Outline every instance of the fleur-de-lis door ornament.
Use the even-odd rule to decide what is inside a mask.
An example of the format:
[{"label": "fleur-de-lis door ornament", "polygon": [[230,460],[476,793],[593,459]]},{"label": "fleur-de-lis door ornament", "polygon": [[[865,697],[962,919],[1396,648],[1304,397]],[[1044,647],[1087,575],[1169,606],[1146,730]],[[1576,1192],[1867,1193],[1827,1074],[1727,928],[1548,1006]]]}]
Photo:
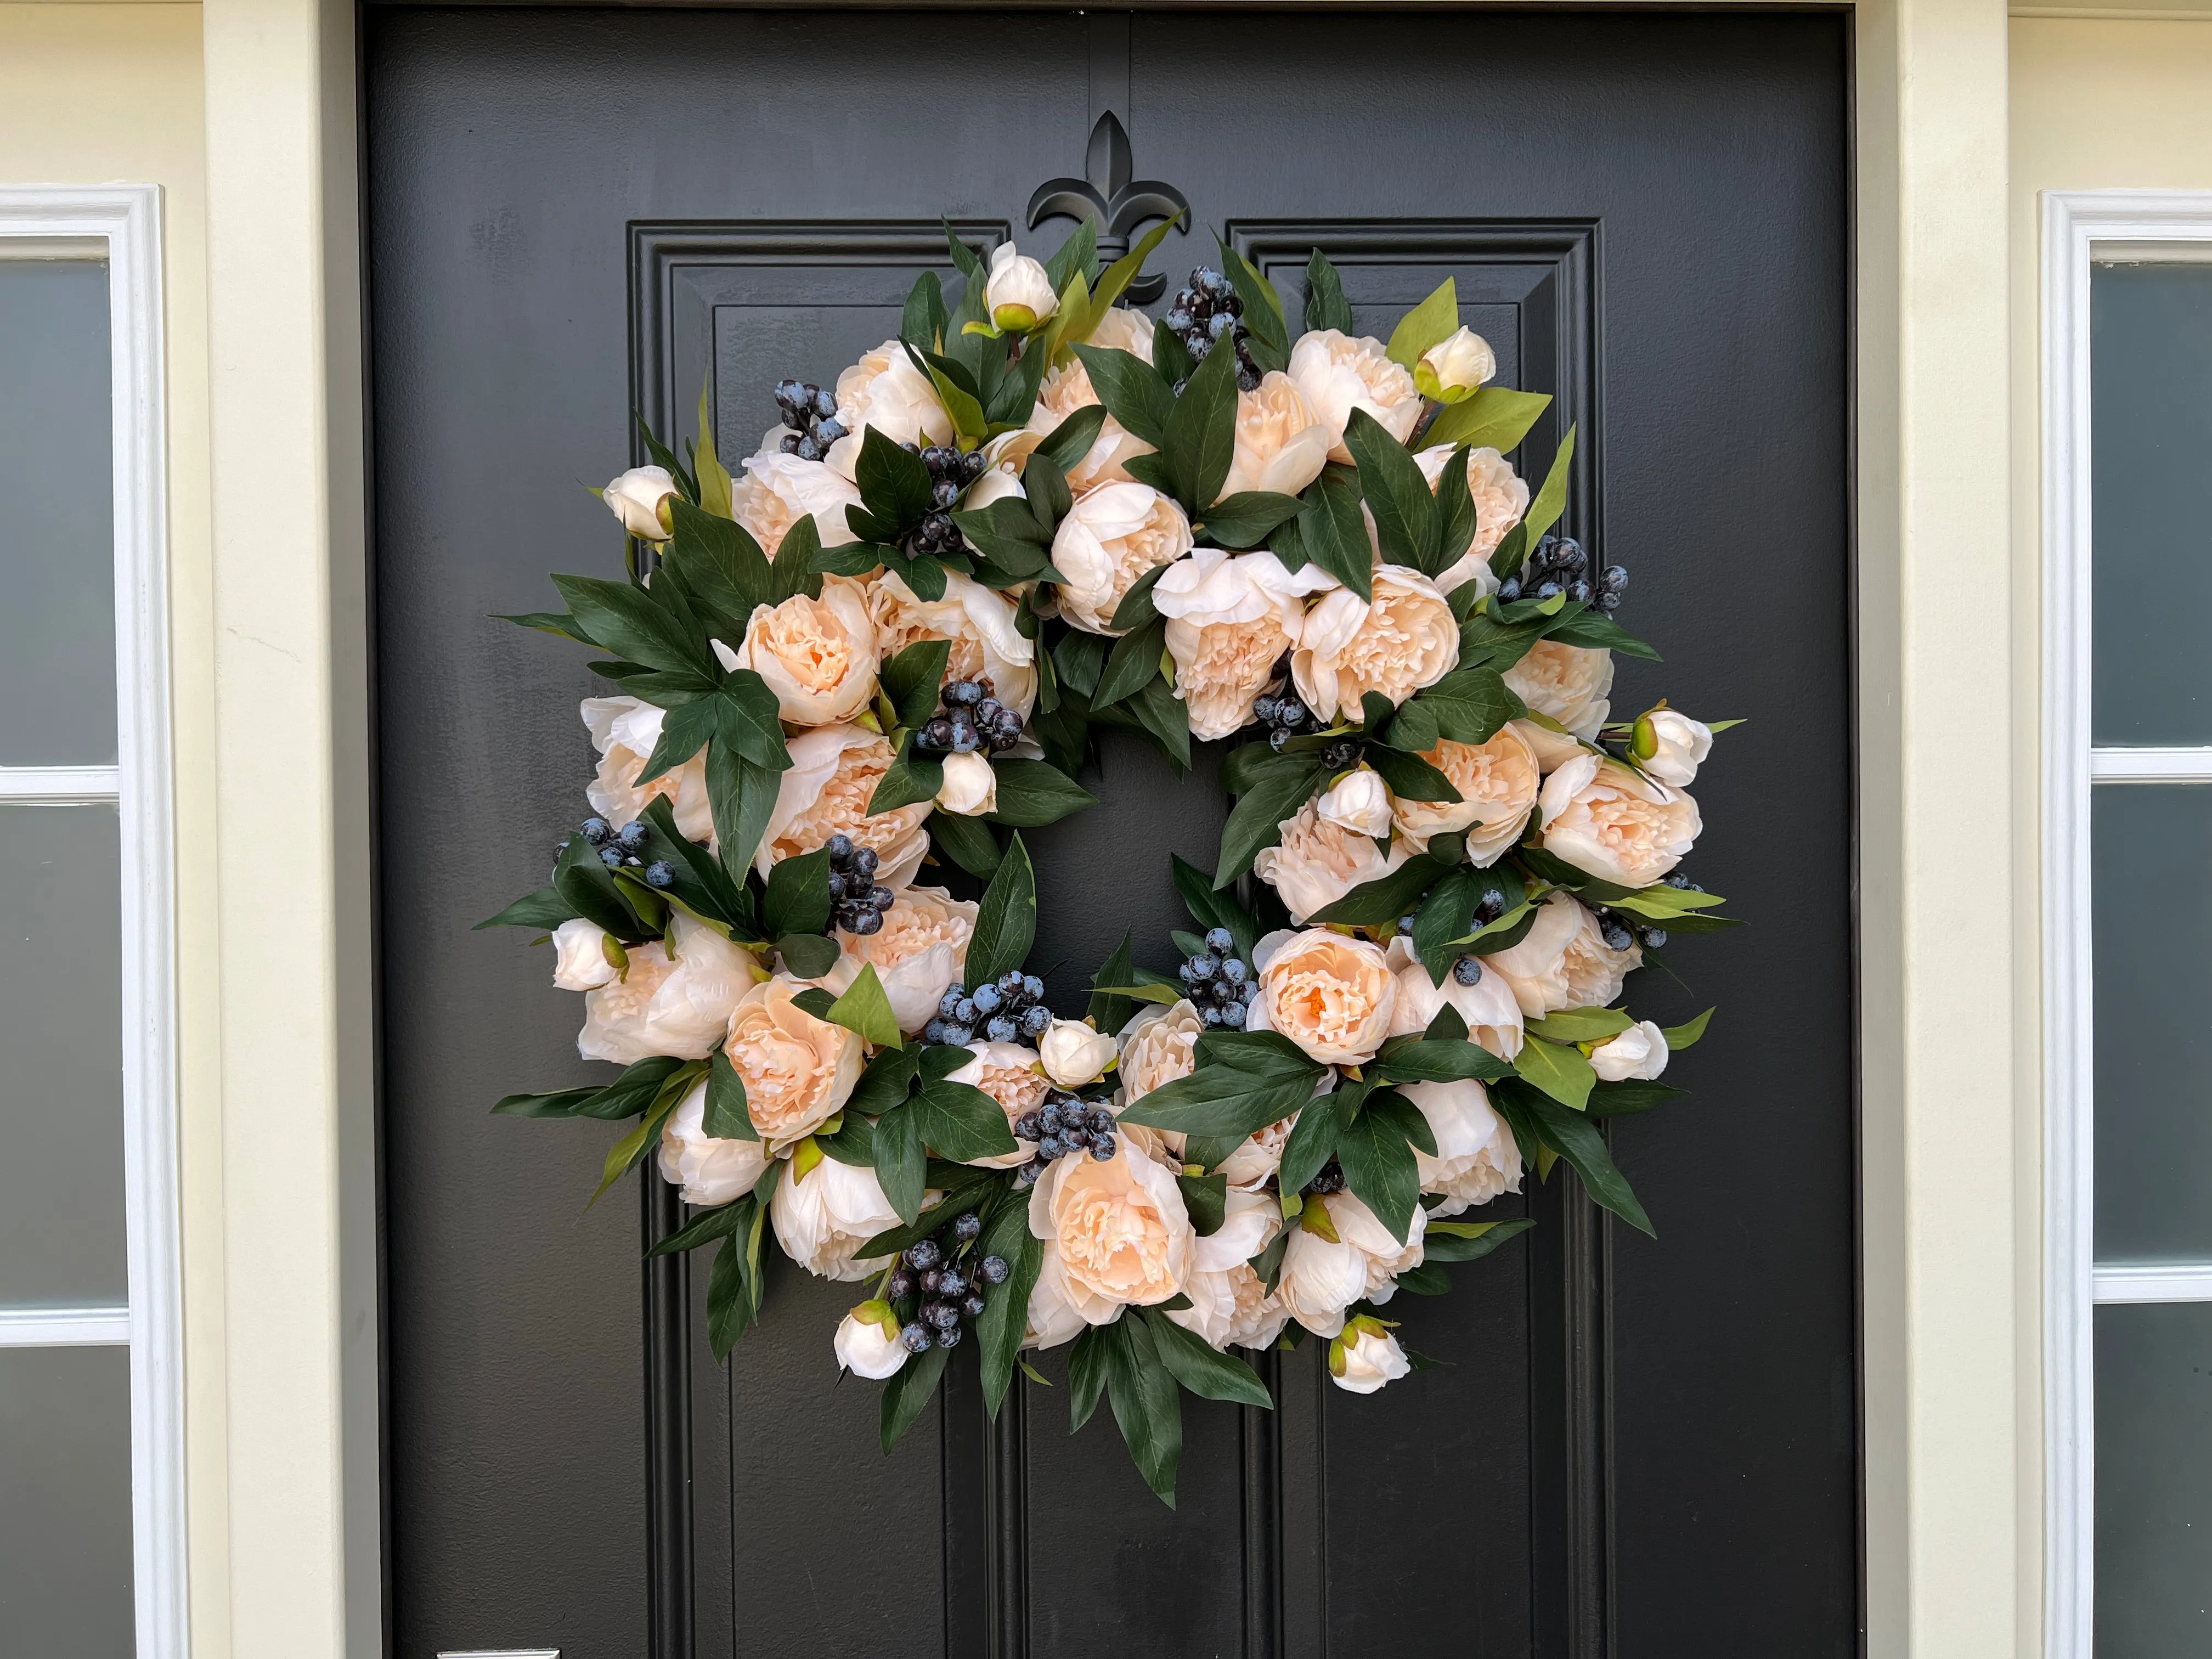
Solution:
[{"label": "fleur-de-lis door ornament", "polygon": [[[1056,178],[1042,184],[1032,196],[1028,212],[1028,227],[1033,230],[1046,218],[1061,216],[1096,222],[1098,254],[1108,264],[1127,252],[1133,234],[1150,220],[1183,218],[1190,210],[1182,192],[1163,181],[1132,179],[1133,162],[1128,135],[1110,110],[1100,116],[1090,137],[1086,158],[1087,179]],[[1148,303],[1165,291],[1165,274],[1153,271],[1140,277],[1129,287],[1127,298],[1133,303]]]}]

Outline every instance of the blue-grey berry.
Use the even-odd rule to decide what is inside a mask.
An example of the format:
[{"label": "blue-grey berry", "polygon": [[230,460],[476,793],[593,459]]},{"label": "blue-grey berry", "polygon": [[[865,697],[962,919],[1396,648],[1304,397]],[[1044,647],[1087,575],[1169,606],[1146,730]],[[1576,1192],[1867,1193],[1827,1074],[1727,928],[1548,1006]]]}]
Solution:
[{"label": "blue-grey berry", "polygon": [[973,1212],[968,1212],[957,1218],[953,1225],[953,1231],[956,1237],[964,1242],[971,1241],[979,1237],[982,1229],[981,1217]]},{"label": "blue-grey berry", "polygon": [[1003,994],[995,984],[987,983],[977,987],[971,998],[976,1009],[986,1014],[995,1012],[1000,1007],[1003,1000]]},{"label": "blue-grey berry", "polygon": [[1029,1008],[1022,1016],[1019,1023],[1022,1034],[1034,1039],[1041,1037],[1050,1029],[1052,1017],[1049,1010],[1041,1005]]},{"label": "blue-grey berry", "polygon": [[900,1333],[901,1343],[909,1353],[919,1354],[927,1351],[933,1345],[933,1338],[928,1328],[920,1323],[904,1325]]},{"label": "blue-grey berry", "polygon": [[624,855],[617,847],[611,845],[599,848],[599,856],[603,864],[611,868],[620,868],[623,864]]},{"label": "blue-grey berry", "polygon": [[1011,1275],[1011,1265],[1000,1256],[993,1255],[983,1257],[980,1264],[980,1270],[984,1279],[994,1285],[1005,1283]]},{"label": "blue-grey berry", "polygon": [[843,866],[850,861],[856,848],[851,836],[839,832],[830,836],[823,845],[832,866]]},{"label": "blue-grey berry", "polygon": [[943,1249],[934,1239],[924,1238],[909,1246],[903,1255],[908,1266],[919,1270],[927,1270],[938,1267],[943,1259]]},{"label": "blue-grey berry", "polygon": [[1039,1156],[1048,1161],[1057,1159],[1068,1150],[1066,1143],[1057,1133],[1048,1133],[1039,1143]]},{"label": "blue-grey berry", "polygon": [[1460,957],[1453,967],[1453,976],[1456,982],[1464,987],[1471,987],[1480,982],[1482,976],[1482,966],[1479,958],[1472,955]]},{"label": "blue-grey berry", "polygon": [[947,1021],[940,1016],[931,1019],[926,1025],[922,1034],[923,1040],[927,1044],[943,1045],[946,1040]]},{"label": "blue-grey berry", "polygon": [[1019,1035],[1019,1027],[1015,1018],[1004,1013],[991,1017],[985,1029],[988,1040],[994,1042],[1012,1043],[1017,1041]]},{"label": "blue-grey berry", "polygon": [[615,843],[627,854],[635,854],[646,845],[650,832],[648,827],[642,819],[635,819],[623,826],[614,836]]},{"label": "blue-grey berry", "polygon": [[1246,1021],[1246,1004],[1237,1001],[1231,1001],[1208,1012],[1210,1015],[1218,1016],[1218,1023],[1226,1030],[1242,1030]]},{"label": "blue-grey berry", "polygon": [[1249,971],[1248,966],[1242,959],[1231,957],[1226,959],[1221,963],[1221,977],[1231,986],[1239,986],[1245,982]]},{"label": "blue-grey berry", "polygon": [[939,1330],[934,1339],[937,1346],[948,1349],[958,1346],[963,1334],[957,1322],[957,1310],[953,1310],[955,1319],[952,1324]]},{"label": "blue-grey berry", "polygon": [[671,864],[664,860],[657,860],[645,867],[644,878],[647,884],[656,889],[665,889],[672,886],[675,879],[675,871]]},{"label": "blue-grey berry", "polygon": [[971,1321],[980,1318],[986,1310],[987,1305],[985,1299],[981,1294],[970,1294],[963,1300],[960,1305],[960,1310],[966,1318]]},{"label": "blue-grey berry", "polygon": [[1112,1160],[1117,1149],[1117,1138],[1111,1133],[1094,1138],[1090,1150],[1091,1155],[1095,1160],[1102,1162]]},{"label": "blue-grey berry", "polygon": [[1208,950],[1218,957],[1227,957],[1235,948],[1234,935],[1225,927],[1216,927],[1208,930],[1204,937]]},{"label": "blue-grey berry", "polygon": [[1032,1000],[1042,999],[1044,994],[1044,987],[1041,979],[1033,975],[1024,975],[1022,981],[1022,988],[1025,995]]},{"label": "blue-grey berry", "polygon": [[944,1039],[945,1046],[964,1047],[969,1045],[973,1039],[972,1027],[963,1023],[956,1021],[948,1024]]},{"label": "blue-grey berry", "polygon": [[1209,956],[1193,956],[1187,963],[1189,971],[1191,983],[1197,984],[1212,980],[1217,972],[1218,965],[1217,958]]},{"label": "blue-grey berry", "polygon": [[588,843],[595,848],[605,844],[613,834],[612,827],[605,817],[594,816],[586,819],[581,825],[582,832]]}]

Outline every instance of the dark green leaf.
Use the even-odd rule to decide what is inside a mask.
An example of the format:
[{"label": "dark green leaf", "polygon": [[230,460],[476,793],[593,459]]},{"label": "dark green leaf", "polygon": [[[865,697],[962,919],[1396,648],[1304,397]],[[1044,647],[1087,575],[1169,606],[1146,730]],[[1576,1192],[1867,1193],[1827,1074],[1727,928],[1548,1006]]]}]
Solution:
[{"label": "dark green leaf", "polygon": [[1040,524],[1028,500],[1006,496],[982,509],[954,513],[954,521],[994,574],[1015,581],[1028,580],[1051,568],[1048,562],[1049,533]]},{"label": "dark green leaf", "polygon": [[1219,501],[1206,511],[1201,529],[1209,540],[1224,548],[1243,550],[1259,547],[1276,529],[1304,511],[1304,504],[1299,498],[1273,492],[1241,492]]},{"label": "dark green leaf", "polygon": [[1030,452],[1032,460],[1041,457],[1064,476],[1083,460],[1096,441],[1109,412],[1103,404],[1084,406],[1068,416]]},{"label": "dark green leaf", "polygon": [[872,1167],[875,1162],[874,1122],[866,1115],[851,1109],[849,1101],[835,1133],[817,1133],[815,1138],[817,1146],[825,1155],[848,1165],[857,1167]]},{"label": "dark green leaf", "polygon": [[1179,1175],[1176,1179],[1195,1234],[1206,1237],[1219,1231],[1225,1217],[1226,1175],[1218,1172],[1206,1176]]},{"label": "dark green leaf", "polygon": [[1382,562],[1435,574],[1435,561],[1441,544],[1441,521],[1437,501],[1419,466],[1401,442],[1364,410],[1353,410],[1346,426],[1344,442],[1357,461],[1361,489],[1372,514]]},{"label": "dark green leaf", "polygon": [[1354,328],[1352,309],[1345,295],[1339,273],[1318,247],[1312,252],[1307,270],[1307,289],[1304,307],[1304,327],[1309,331],[1332,330],[1349,335]]},{"label": "dark green leaf", "polygon": [[647,1253],[649,1259],[690,1250],[731,1235],[750,1222],[753,1202],[748,1196],[736,1201],[700,1212],[685,1225],[652,1247]]},{"label": "dark green leaf", "polygon": [[1018,1202],[1002,1206],[987,1226],[979,1243],[983,1255],[996,1255],[1007,1262],[1012,1272],[1004,1284],[988,1292],[984,1314],[974,1324],[987,1413],[994,1420],[1011,1379],[1026,1330],[1028,1303],[1042,1267],[1042,1246],[1028,1228],[1028,1204]]},{"label": "dark green leaf", "polygon": [[1115,1327],[1089,1327],[1079,1335],[1071,1352],[1069,1362],[1071,1434],[1080,1430],[1092,1414],[1107,1382],[1107,1352]]},{"label": "dark green leaf", "polygon": [[817,933],[790,933],[781,937],[773,942],[787,970],[799,978],[811,979],[821,977],[834,969],[840,955],[840,948],[836,940]]},{"label": "dark green leaf", "polygon": [[1181,1404],[1174,1380],[1163,1364],[1147,1324],[1136,1317],[1127,1317],[1104,1329],[1115,1335],[1106,1346],[1109,1395],[1115,1418],[1140,1474],[1158,1496],[1171,1509],[1175,1506],[1175,1481],[1182,1445]]},{"label": "dark green leaf", "polygon": [[880,1115],[903,1103],[918,1071],[921,1049],[910,1047],[882,1049],[869,1062],[844,1109],[848,1115]]},{"label": "dark green leaf", "polygon": [[578,1087],[544,1093],[510,1095],[501,1099],[491,1109],[494,1114],[530,1118],[568,1118],[580,1115],[579,1109],[597,1098],[603,1091],[596,1085]]},{"label": "dark green leaf", "polygon": [[1140,1314],[1150,1330],[1161,1363],[1180,1384],[1200,1397],[1273,1409],[1273,1402],[1264,1384],[1248,1364],[1214,1349],[1199,1336],[1173,1321],[1159,1310],[1146,1309]]},{"label": "dark green leaf", "polygon": [[923,461],[873,426],[866,426],[854,468],[855,481],[864,504],[880,533],[871,539],[894,539],[916,525],[933,507],[932,479]]},{"label": "dark green leaf", "polygon": [[1132,353],[1117,349],[1075,344],[1073,350],[1085,366],[1102,405],[1127,432],[1156,447],[1164,447],[1169,422],[1177,400],[1153,368]]},{"label": "dark green leaf", "polygon": [[1156,320],[1154,325],[1152,366],[1160,377],[1171,386],[1188,379],[1195,364],[1182,338],[1167,328],[1164,320]]},{"label": "dark green leaf", "polygon": [[734,884],[743,884],[774,809],[781,785],[777,772],[752,763],[718,743],[710,746],[705,769],[708,796],[723,870]]},{"label": "dark green leaf", "polygon": [[1352,1103],[1349,1090],[1317,1096],[1302,1109],[1285,1146],[1280,1165],[1279,1187],[1285,1192],[1299,1193],[1335,1155],[1337,1142]]},{"label": "dark green leaf", "polygon": [[997,804],[990,816],[997,823],[1028,829],[1051,823],[1096,803],[1094,798],[1060,769],[1041,760],[1009,759],[992,762],[996,776]]},{"label": "dark green leaf", "polygon": [[1402,704],[1390,730],[1390,746],[1411,754],[1425,754],[1444,738],[1468,745],[1486,743],[1509,721],[1527,713],[1522,700],[1505,685],[1497,670],[1486,667],[1456,670]]},{"label": "dark green leaf", "polygon": [[1267,754],[1264,745],[1257,745],[1267,758],[1245,763],[1243,775],[1249,780],[1224,826],[1219,866],[1213,878],[1217,889],[1223,888],[1249,870],[1257,851],[1279,843],[1281,823],[1293,816],[1323,787],[1328,775],[1316,757]]},{"label": "dark green leaf", "polygon": [[1370,744],[1364,750],[1364,758],[1399,799],[1449,804],[1461,802],[1463,799],[1446,775],[1419,756],[1378,744]]},{"label": "dark green leaf", "polygon": [[592,643],[579,632],[574,618],[567,613],[537,612],[533,613],[506,614],[494,613],[493,619],[507,621],[536,631],[542,631],[587,645]]},{"label": "dark green leaf", "polygon": [[988,272],[982,258],[977,251],[962,240],[951,226],[948,218],[942,218],[941,222],[953,263],[971,285],[981,287],[988,283]]},{"label": "dark green leaf", "polygon": [[547,887],[518,900],[491,918],[474,925],[477,930],[504,926],[522,926],[550,930],[578,916],[574,907],[554,887]]},{"label": "dark green leaf", "polygon": [[710,1057],[702,1127],[704,1134],[717,1139],[758,1141],[758,1133],[750,1120],[743,1079],[725,1051],[718,1048]]},{"label": "dark green leaf", "polygon": [[1296,1113],[1311,1097],[1314,1085],[1327,1071],[1284,1039],[1279,1045],[1258,1042],[1275,1033],[1243,1034],[1235,1047],[1224,1046],[1212,1033],[1200,1040],[1200,1064],[1194,1073],[1148,1092],[1123,1113],[1124,1121],[1206,1136],[1243,1138]]},{"label": "dark green leaf", "polygon": [[1035,936],[1037,908],[1034,870],[1018,833],[1015,835],[981,901],[968,951],[966,970],[970,982],[980,984],[1023,967]]},{"label": "dark green leaf", "polygon": [[830,910],[829,854],[825,848],[779,860],[769,872],[761,913],[763,933],[771,939],[791,933],[821,933],[829,923]]},{"label": "dark green leaf", "polygon": [[900,331],[900,339],[922,351],[935,351],[945,331],[948,315],[939,276],[935,271],[925,271],[916,281],[904,305]]},{"label": "dark green leaf", "polygon": [[1202,518],[1218,496],[1234,457],[1237,393],[1236,355],[1223,348],[1209,352],[1185,384],[1182,395],[1175,399],[1158,446],[1176,481],[1176,494],[1194,519]]},{"label": "dark green leaf", "polygon": [[[1152,595],[1159,580],[1174,567],[1172,563],[1154,567],[1138,578],[1119,602],[1109,625],[1115,633],[1124,635],[1158,618],[1159,614],[1152,602]],[[1102,701],[1097,694],[1103,679],[1089,688],[1095,703]]]},{"label": "dark green leaf", "polygon": [[615,886],[611,872],[580,834],[566,843],[556,864],[553,886],[580,915],[626,943],[640,943],[648,936]]},{"label": "dark green leaf", "polygon": [[1262,370],[1282,370],[1287,366],[1290,343],[1285,312],[1279,295],[1263,274],[1218,235],[1217,244],[1224,270],[1231,278],[1245,306],[1244,321],[1249,331],[1247,345],[1254,361]]},{"label": "dark green leaf", "polygon": [[1096,220],[1085,217],[1046,264],[1046,271],[1054,295],[1064,295],[1072,278],[1080,272],[1088,289],[1096,273],[1097,253],[1097,227]]},{"label": "dark green leaf", "polygon": [[1534,1091],[1514,1089],[1534,1119],[1542,1135],[1577,1173],[1594,1201],[1655,1238],[1656,1231],[1623,1175],[1613,1163],[1602,1133],[1589,1118]]},{"label": "dark green leaf", "polygon": [[1545,637],[1563,644],[1593,649],[1607,649],[1649,660],[1662,660],[1659,653],[1644,641],[1627,633],[1614,620],[1601,612],[1586,611],[1565,617],[1546,630]]},{"label": "dark green leaf", "polygon": [[[726,1233],[712,1264],[708,1292],[708,1325],[710,1349],[718,1363],[726,1358],[751,1320],[752,1304],[741,1254],[735,1237]],[[738,1200],[738,1205],[750,1205],[751,1200]]]},{"label": "dark green leaf", "polygon": [[933,1395],[951,1351],[934,1345],[922,1354],[914,1357],[886,1382],[882,1397],[880,1419],[880,1443],[887,1455],[901,1440]]},{"label": "dark green leaf", "polygon": [[1233,893],[1216,888],[1212,877],[1177,856],[1171,859],[1172,877],[1176,890],[1200,930],[1225,927],[1234,938],[1236,955],[1250,966],[1262,930],[1256,918],[1237,902]]},{"label": "dark green leaf", "polygon": [[1652,1081],[1601,1082],[1595,1085],[1585,1109],[1585,1115],[1594,1118],[1637,1115],[1687,1094],[1688,1091]]},{"label": "dark green leaf", "polygon": [[1576,1048],[1548,1042],[1532,1035],[1527,1037],[1513,1064],[1519,1076],[1554,1101],[1577,1111],[1585,1104],[1595,1078],[1588,1059]]},{"label": "dark green leaf", "polygon": [[1425,854],[1416,854],[1394,871],[1360,885],[1306,920],[1314,923],[1375,926],[1393,921],[1414,911],[1421,896],[1445,873],[1446,866]]},{"label": "dark green leaf", "polygon": [[1455,942],[1470,930],[1475,905],[1479,902],[1481,885],[1474,872],[1462,866],[1449,870],[1431,890],[1415,915],[1412,944],[1434,984],[1440,987],[1462,953]]},{"label": "dark green leaf", "polygon": [[926,1163],[923,1148],[922,1121],[910,1102],[885,1112],[876,1121],[874,1141],[876,1174],[888,1201],[904,1223],[913,1224],[919,1216],[925,1191]]},{"label": "dark green leaf", "polygon": [[1426,1123],[1412,1106],[1394,1096],[1376,1096],[1338,1133],[1336,1153],[1349,1188],[1373,1212],[1393,1237],[1403,1241],[1410,1231],[1419,1197],[1419,1180],[1407,1116],[1417,1121],[1425,1133]]},{"label": "dark green leaf", "polygon": [[1372,1069],[1371,1075],[1378,1081],[1392,1084],[1424,1081],[1492,1080],[1516,1075],[1514,1066],[1473,1042],[1463,1039],[1455,1041],[1419,1040],[1389,1050]]},{"label": "dark green leaf", "polygon": [[1306,504],[1297,522],[1300,544],[1306,557],[1365,600],[1371,599],[1371,578],[1374,559],[1360,506],[1360,489],[1350,468],[1329,466],[1304,497]]},{"label": "dark green leaf", "polygon": [[956,865],[973,875],[987,880],[996,872],[1002,856],[997,842],[982,819],[939,812],[933,813],[927,822],[927,830],[937,849],[950,857]]},{"label": "dark green leaf", "polygon": [[910,805],[933,800],[943,787],[943,762],[940,757],[916,750],[914,732],[909,730],[892,763],[881,777],[871,796],[867,810],[871,815],[889,812]]},{"label": "dark green leaf", "polygon": [[1425,1260],[1443,1262],[1465,1262],[1480,1259],[1510,1239],[1530,1230],[1536,1224],[1533,1218],[1521,1217],[1494,1222],[1430,1221],[1424,1234]]},{"label": "dark green leaf", "polygon": [[580,628],[593,643],[629,661],[651,669],[714,675],[719,669],[702,632],[687,628],[682,619],[646,592],[629,584],[599,579],[556,575],[551,578]]},{"label": "dark green leaf", "polygon": [[1006,1122],[1005,1111],[992,1097],[969,1085],[944,1080],[926,1084],[904,1111],[915,1118],[925,1146],[948,1161],[963,1163],[1015,1152],[1018,1145]]},{"label": "dark green leaf", "polygon": [[757,605],[774,603],[769,560],[750,534],[736,522],[678,501],[671,503],[673,533],[660,554],[663,568],[674,570],[690,592],[729,626],[741,632]]},{"label": "dark green leaf", "polygon": [[1094,711],[1102,710],[1132,696],[1160,675],[1167,620],[1156,616],[1152,620],[1115,641],[1092,702]]},{"label": "dark green leaf", "polygon": [[578,1103],[570,1115],[603,1121],[618,1121],[647,1111],[686,1063],[670,1056],[651,1056],[631,1065],[615,1083],[599,1091],[589,1101]]},{"label": "dark green leaf", "polygon": [[925,640],[908,647],[882,664],[879,682],[896,715],[899,726],[912,727],[921,725],[936,713],[951,643],[947,640]]},{"label": "dark green leaf", "polygon": [[1060,467],[1032,453],[1022,473],[1027,506],[1038,529],[1048,538],[1073,505],[1073,494]]},{"label": "dark green leaf", "polygon": [[1445,464],[1435,490],[1441,519],[1440,543],[1431,574],[1440,577],[1459,562],[1474,541],[1480,527],[1478,512],[1467,481],[1469,453],[1462,448],[1453,453]]}]

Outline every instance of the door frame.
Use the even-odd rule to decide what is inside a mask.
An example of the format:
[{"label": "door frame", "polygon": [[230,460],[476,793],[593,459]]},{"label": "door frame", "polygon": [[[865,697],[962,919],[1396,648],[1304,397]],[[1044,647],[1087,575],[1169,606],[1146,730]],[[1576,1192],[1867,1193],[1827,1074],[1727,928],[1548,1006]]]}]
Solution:
[{"label": "door frame", "polygon": [[[2033,1165],[2016,1106],[2035,1086],[2027,1053],[2037,1022],[2033,922],[2033,770],[2021,738],[2033,730],[2034,570],[2016,568],[2009,543],[2006,13],[1960,0],[1869,0],[1847,9],[1852,26],[1854,563],[1863,1600],[1869,1654],[2008,1655],[2034,1640],[2039,1568],[2036,1372],[2021,1334],[2017,1171]],[[215,591],[219,624],[186,666],[213,679],[222,820],[315,827],[276,867],[230,842],[218,914],[225,1132],[201,1152],[223,1171],[223,1295],[187,1302],[188,1337],[223,1356],[224,1381],[198,1385],[189,1403],[198,1464],[223,1474],[195,1488],[195,1535],[228,1537],[227,1557],[195,1561],[195,1593],[232,1607],[240,1650],[372,1654],[382,1650],[371,805],[372,745],[356,8],[342,0],[205,0]],[[1936,628],[1962,589],[2008,626]],[[275,1295],[256,1279],[275,1261],[290,1263]],[[1971,817],[1960,800],[2003,804]]]}]

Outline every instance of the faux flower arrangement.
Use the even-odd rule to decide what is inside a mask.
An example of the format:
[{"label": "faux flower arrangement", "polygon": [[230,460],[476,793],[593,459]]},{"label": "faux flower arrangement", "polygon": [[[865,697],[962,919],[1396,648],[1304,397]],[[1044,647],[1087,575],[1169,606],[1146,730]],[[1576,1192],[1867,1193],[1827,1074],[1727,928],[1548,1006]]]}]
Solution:
[{"label": "faux flower arrangement", "polygon": [[[704,435],[684,461],[645,433],[653,458],[601,492],[632,538],[628,580],[555,577],[566,611],[512,619],[594,647],[614,693],[582,705],[601,763],[548,884],[490,921],[550,933],[557,984],[586,998],[580,1052],[625,1067],[614,1083],[502,1099],[500,1113],[634,1122],[608,1153],[600,1192],[651,1157],[695,1213],[656,1253],[713,1245],[708,1338],[720,1358],[761,1314],[767,1238],[811,1273],[869,1287],[832,1338],[842,1366],[881,1381],[886,1451],[922,1410],[954,1349],[972,1340],[994,1414],[1026,1352],[1068,1343],[1073,1423],[1107,1397],[1144,1478],[1172,1504],[1182,1390],[1266,1407],[1267,1389],[1236,1350],[1322,1338],[1338,1386],[1371,1394],[1418,1364],[1381,1311],[1401,1289],[1425,1294],[1533,1222],[1460,1218],[1565,1160],[1599,1205],[1650,1231],[1598,1127],[1680,1092],[1656,1079],[1708,1017],[1666,1030],[1619,1007],[1625,979],[1673,933],[1735,926],[1676,868],[1701,829],[1691,786],[1717,731],[1664,706],[1613,720],[1612,653],[1654,655],[1615,622],[1627,575],[1548,532],[1564,506],[1574,433],[1534,495],[1505,459],[1550,400],[1501,386],[1448,281],[1382,341],[1356,336],[1337,274],[1316,251],[1297,338],[1267,279],[1226,244],[1158,321],[1119,303],[1168,225],[1102,270],[1087,223],[1047,263],[1000,246],[988,265],[947,232],[964,289],[950,307],[933,273],[915,283],[896,337],[822,386],[778,386],[779,423],[733,475]],[[1187,767],[1192,740],[1235,739],[1222,773],[1236,797],[1215,872],[1174,865],[1193,921],[1171,971],[1135,967],[1129,940],[1097,971],[1083,1018],[1054,1013],[1026,965],[1039,896],[1021,833],[1093,804],[1076,779],[1097,725],[1136,730]]]}]

